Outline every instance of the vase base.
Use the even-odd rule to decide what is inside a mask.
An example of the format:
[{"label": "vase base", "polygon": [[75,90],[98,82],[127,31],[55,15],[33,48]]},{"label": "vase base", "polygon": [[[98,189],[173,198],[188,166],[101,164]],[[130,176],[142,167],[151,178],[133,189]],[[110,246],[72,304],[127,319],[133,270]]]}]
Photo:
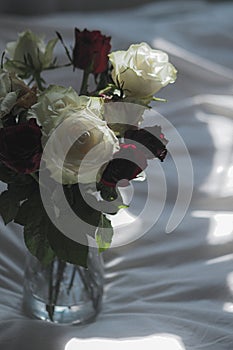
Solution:
[{"label": "vase base", "polygon": [[101,299],[94,302],[90,300],[85,302],[80,302],[80,304],[68,306],[58,306],[60,305],[52,306],[46,305],[44,302],[32,296],[29,301],[27,297],[27,299],[23,304],[24,310],[27,315],[34,318],[49,322],[61,324],[72,325],[84,324],[93,321],[96,317],[100,310]]},{"label": "vase base", "polygon": [[38,259],[29,254],[28,261],[25,271],[24,288],[23,307],[24,311],[29,317],[53,323],[70,325],[75,324],[83,324],[93,321],[99,312],[101,307],[103,292],[103,271],[102,260],[96,250],[89,249],[88,262],[88,268],[86,268],[68,263],[56,258],[48,265],[41,264]]}]

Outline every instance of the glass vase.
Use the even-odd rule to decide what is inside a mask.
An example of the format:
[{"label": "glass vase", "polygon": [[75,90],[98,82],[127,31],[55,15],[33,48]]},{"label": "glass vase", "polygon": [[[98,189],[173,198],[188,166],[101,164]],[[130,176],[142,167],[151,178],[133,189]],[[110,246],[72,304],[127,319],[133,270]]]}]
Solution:
[{"label": "glass vase", "polygon": [[31,317],[54,323],[65,324],[83,324],[94,320],[100,310],[103,292],[103,282],[104,278],[102,257],[98,253],[97,249],[89,248],[87,269],[82,267],[65,262],[57,258],[48,266],[43,266],[38,259],[31,255],[28,256],[25,270],[24,287],[23,308],[27,315]]}]

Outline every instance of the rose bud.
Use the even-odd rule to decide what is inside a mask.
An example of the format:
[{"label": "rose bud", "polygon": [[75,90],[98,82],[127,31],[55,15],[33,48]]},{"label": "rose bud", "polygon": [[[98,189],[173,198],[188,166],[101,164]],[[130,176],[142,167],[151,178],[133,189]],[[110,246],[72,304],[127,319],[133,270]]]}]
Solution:
[{"label": "rose bud", "polygon": [[128,185],[128,181],[133,179],[147,167],[147,161],[144,153],[139,150],[135,145],[131,144],[120,144],[120,150],[114,154],[113,158],[108,164],[104,171],[100,182],[104,185],[110,187],[115,187],[118,182],[122,180],[128,180],[123,183],[121,181],[121,185]]},{"label": "rose bud", "polygon": [[159,126],[155,126],[151,127],[148,127],[143,129],[131,130],[127,130],[124,135],[125,139],[130,140],[134,145],[134,140],[136,143],[139,149],[141,144],[142,146],[142,150],[145,154],[147,158],[148,159],[152,159],[154,155],[154,157],[159,158],[162,162],[165,158],[167,153],[166,145],[168,142],[165,138],[163,133],[161,131],[161,127]]},{"label": "rose bud", "polygon": [[4,66],[9,72],[13,72],[24,78],[28,78],[35,73],[41,72],[46,69],[52,66],[54,58],[53,53],[54,48],[58,40],[57,38],[51,40],[46,44],[42,38],[31,31],[27,30],[18,35],[17,41],[13,42],[9,42],[6,47],[6,53],[8,58]]},{"label": "rose bud", "polygon": [[108,55],[110,51],[111,47],[110,43],[111,37],[107,37],[104,35],[102,35],[100,31],[89,31],[85,28],[84,31],[80,31],[79,29],[75,28],[75,45],[73,51],[73,61],[74,67],[79,68],[83,70],[88,70],[92,73],[96,74],[104,72],[107,68],[108,64]]},{"label": "rose bud", "polygon": [[25,123],[18,124],[0,129],[0,161],[13,170],[20,173],[28,174],[36,171],[39,167],[42,153],[41,138],[42,134],[40,128],[36,123],[36,119],[31,119]]}]

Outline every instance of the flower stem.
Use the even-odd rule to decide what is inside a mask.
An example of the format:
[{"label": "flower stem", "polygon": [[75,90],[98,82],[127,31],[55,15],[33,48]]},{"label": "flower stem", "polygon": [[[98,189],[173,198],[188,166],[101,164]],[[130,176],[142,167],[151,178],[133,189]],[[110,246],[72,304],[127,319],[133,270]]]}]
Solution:
[{"label": "flower stem", "polygon": [[88,95],[88,82],[89,74],[90,74],[89,70],[84,70],[83,74],[83,78],[80,90],[80,95]]},{"label": "flower stem", "polygon": [[40,181],[39,176],[35,173],[30,173],[30,174],[32,177],[39,185],[40,186],[47,190],[47,187]]},{"label": "flower stem", "polygon": [[54,265],[55,261],[52,261],[49,272],[49,282],[48,299],[48,303],[46,306],[46,310],[48,313],[49,318],[53,323],[54,319],[54,313],[58,298],[60,290],[60,287],[64,272],[66,264],[63,260],[62,262],[58,257],[57,262],[57,272],[55,278],[55,284],[53,283],[54,281]]},{"label": "flower stem", "polygon": [[30,174],[37,183],[40,184],[39,179],[39,177],[34,173],[30,173]]},{"label": "flower stem", "polygon": [[64,272],[66,264],[66,263],[58,258],[58,264],[56,280],[55,288],[55,292],[53,300],[53,304],[56,305],[60,290],[60,287]]},{"label": "flower stem", "polygon": [[53,275],[54,265],[54,261],[52,261],[50,265],[49,274],[49,281],[48,298],[48,304],[46,306],[46,310],[48,313],[49,319],[53,322],[54,307],[53,302]]},{"label": "flower stem", "polygon": [[85,272],[84,274],[82,268],[78,267],[80,266],[76,266],[76,268],[79,273],[79,275],[83,283],[83,284],[88,296],[89,296],[94,307],[95,307],[95,299],[93,293],[93,285],[88,283],[85,276]]},{"label": "flower stem", "polygon": [[54,65],[47,67],[43,69],[44,71],[58,69],[72,66],[72,63],[65,63],[67,64],[59,65]]},{"label": "flower stem", "polygon": [[67,291],[68,296],[70,292],[70,291],[73,286],[73,284],[75,276],[76,271],[76,267],[74,264],[73,269],[69,285]]},{"label": "flower stem", "polygon": [[40,72],[35,72],[33,76],[33,78],[36,83],[39,90],[41,91],[45,90],[45,89],[42,84],[42,80],[40,74]]}]

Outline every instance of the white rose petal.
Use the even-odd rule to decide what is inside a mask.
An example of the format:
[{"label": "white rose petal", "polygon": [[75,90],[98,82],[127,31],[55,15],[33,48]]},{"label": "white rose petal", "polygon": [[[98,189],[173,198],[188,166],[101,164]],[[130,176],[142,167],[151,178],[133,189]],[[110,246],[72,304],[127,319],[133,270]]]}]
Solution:
[{"label": "white rose petal", "polygon": [[[51,171],[51,177],[55,179],[57,182],[65,184],[84,183],[91,183],[97,181],[97,175],[103,165],[110,161],[113,155],[119,148],[119,144],[115,135],[107,125],[105,121],[95,117],[90,110],[81,110],[74,113],[73,111],[67,114],[67,118],[54,130],[45,146],[45,151],[43,154],[43,158],[46,164],[46,167]],[[93,147],[88,147],[86,154],[80,153],[77,145],[78,140],[86,133],[93,135]],[[72,146],[76,152],[72,151],[70,155],[68,150],[72,150]],[[95,139],[95,135],[97,135],[97,142]]]},{"label": "white rose petal", "polygon": [[[115,152],[119,149],[119,143],[113,131],[108,127],[106,122],[102,120],[103,106],[103,99],[95,97],[80,96],[71,88],[66,88],[52,85],[39,96],[37,104],[33,106],[29,116],[35,118],[42,127],[44,151],[42,157],[51,173],[51,177],[60,183],[67,184],[96,182],[96,176],[102,166],[110,160]],[[83,138],[87,134],[87,139]]]},{"label": "white rose petal", "polygon": [[67,118],[67,114],[69,114],[76,111],[88,109],[97,117],[102,118],[103,106],[104,102],[101,98],[84,96],[79,96],[76,92],[72,87],[67,88],[62,86],[52,85],[42,93],[41,93],[38,99],[38,103],[33,106],[30,112],[30,117],[37,118],[38,124],[42,126],[42,131],[44,135],[49,136],[53,131],[63,120]]},{"label": "white rose petal", "polygon": [[120,51],[112,52],[109,56],[111,62],[113,66],[112,77],[116,85],[119,83],[122,87],[126,96],[142,99],[150,98],[162,88],[171,83],[175,83],[177,71],[175,68],[169,61],[168,55],[162,51],[153,49],[146,43],[131,45],[127,51]]},{"label": "white rose petal", "polygon": [[9,73],[6,72],[1,69],[0,70],[0,98],[5,97],[7,93],[9,93],[11,90],[11,80],[9,76]]}]

